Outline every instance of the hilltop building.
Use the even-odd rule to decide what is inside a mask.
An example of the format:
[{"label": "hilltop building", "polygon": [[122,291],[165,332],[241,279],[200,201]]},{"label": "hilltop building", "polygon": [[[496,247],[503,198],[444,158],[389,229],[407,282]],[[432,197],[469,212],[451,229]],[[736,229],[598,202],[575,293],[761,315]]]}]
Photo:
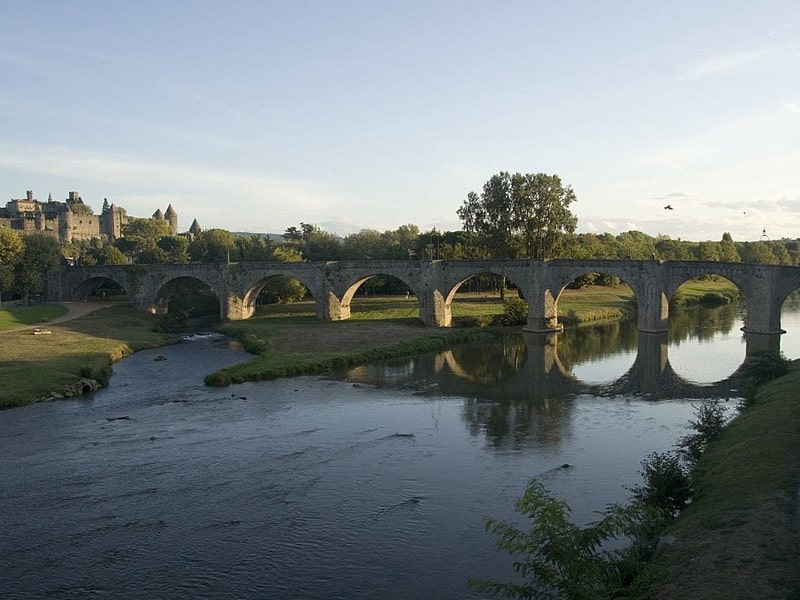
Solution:
[{"label": "hilltop building", "polygon": [[[90,207],[85,204],[77,192],[71,191],[64,202],[54,201],[51,194],[46,202],[41,202],[33,197],[33,192],[28,190],[24,199],[15,199],[8,202],[4,208],[0,208],[0,228],[5,227],[25,233],[42,232],[55,237],[63,244],[96,238],[104,238],[111,241],[123,237],[123,228],[130,220],[125,209],[109,203],[105,198],[100,215],[95,215]],[[172,235],[179,235],[192,239],[202,230],[195,218],[189,232],[178,234],[178,216],[171,203],[163,214],[159,208],[150,218],[167,221]]]}]

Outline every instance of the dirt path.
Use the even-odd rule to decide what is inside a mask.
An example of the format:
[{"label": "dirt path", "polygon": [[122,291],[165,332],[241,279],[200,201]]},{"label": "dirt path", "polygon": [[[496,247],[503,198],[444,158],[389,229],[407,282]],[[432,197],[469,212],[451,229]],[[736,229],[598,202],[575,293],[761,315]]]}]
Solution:
[{"label": "dirt path", "polygon": [[38,328],[45,328],[48,326],[72,320],[83,316],[94,311],[112,306],[107,302],[62,302],[55,303],[67,309],[67,313],[59,317],[47,321],[43,323],[17,326],[0,332],[0,334],[10,332]]}]

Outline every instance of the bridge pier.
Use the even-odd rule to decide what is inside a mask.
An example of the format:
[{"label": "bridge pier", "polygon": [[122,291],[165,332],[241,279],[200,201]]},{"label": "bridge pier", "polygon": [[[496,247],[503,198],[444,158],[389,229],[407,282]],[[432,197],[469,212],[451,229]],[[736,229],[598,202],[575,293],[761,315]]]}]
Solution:
[{"label": "bridge pier", "polygon": [[316,303],[317,318],[321,320],[333,321],[337,321],[349,319],[351,315],[350,301],[345,303],[332,291],[328,290]]},{"label": "bridge pier", "polygon": [[756,273],[760,281],[748,287],[746,297],[746,308],[743,331],[749,334],[781,334],[786,332],[780,327],[780,319],[782,304],[785,296],[773,280],[774,272]]},{"label": "bridge pier", "polygon": [[669,304],[666,295],[661,286],[656,284],[656,282],[649,282],[644,287],[644,291],[637,299],[638,303],[637,314],[637,326],[639,331],[647,333],[660,333],[668,331]]},{"label": "bridge pier", "polygon": [[419,308],[419,316],[424,325],[430,327],[450,327],[452,324],[452,315],[451,304],[447,302],[441,291],[437,288],[433,288],[418,296]]},{"label": "bridge pier", "polygon": [[239,296],[233,293],[229,292],[225,297],[220,299],[220,318],[224,321],[232,321],[245,320],[253,316],[255,312],[255,306],[247,303]]},{"label": "bridge pier", "polygon": [[527,321],[523,327],[523,331],[534,333],[551,333],[563,330],[563,325],[558,323],[557,314],[557,304],[550,290],[548,289],[543,292],[530,291],[526,290],[526,297],[529,298]]}]

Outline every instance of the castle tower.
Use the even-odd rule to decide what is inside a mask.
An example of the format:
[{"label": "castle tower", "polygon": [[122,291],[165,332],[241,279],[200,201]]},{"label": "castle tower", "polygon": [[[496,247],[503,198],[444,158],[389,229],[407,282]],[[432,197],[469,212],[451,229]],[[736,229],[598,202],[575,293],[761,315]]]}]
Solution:
[{"label": "castle tower", "polygon": [[164,218],[168,221],[171,234],[173,235],[177,235],[178,229],[178,217],[177,213],[170,204],[167,208],[164,214]]},{"label": "castle tower", "polygon": [[164,220],[164,215],[161,210],[160,208],[153,213],[152,218],[152,219],[157,220]]},{"label": "castle tower", "polygon": [[[58,221],[58,238],[63,243],[71,243],[73,238],[72,234],[73,230],[73,214],[68,205],[59,208]],[[70,192],[70,197],[71,199],[73,194],[78,194],[75,192]]]}]

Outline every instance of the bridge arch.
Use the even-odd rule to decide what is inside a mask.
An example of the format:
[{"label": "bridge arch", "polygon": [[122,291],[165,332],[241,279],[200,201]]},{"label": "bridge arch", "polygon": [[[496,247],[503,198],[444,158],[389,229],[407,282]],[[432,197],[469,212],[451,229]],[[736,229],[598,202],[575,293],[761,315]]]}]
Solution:
[{"label": "bridge arch", "polygon": [[170,302],[182,291],[188,289],[193,296],[197,297],[198,293],[206,291],[213,295],[217,304],[217,312],[220,320],[224,318],[224,297],[207,281],[192,274],[180,276],[171,277],[158,288],[151,300],[150,306],[147,307],[149,311],[155,314],[164,315],[168,313],[170,306]]},{"label": "bridge arch", "polygon": [[305,288],[307,294],[311,296],[318,303],[319,290],[315,290],[313,284],[307,284],[302,275],[294,275],[286,273],[271,273],[262,277],[250,285],[244,292],[242,306],[242,314],[243,318],[248,318],[255,314],[257,306],[257,302],[261,293],[269,283],[284,278],[296,281]]},{"label": "bridge arch", "polygon": [[[550,321],[552,327],[560,330],[563,326],[558,321],[558,302],[567,286],[580,279],[593,274],[599,274],[616,278],[631,289],[639,318],[639,329],[647,329],[647,317],[653,315],[652,306],[643,307],[639,304],[647,304],[648,291],[645,287],[644,282],[637,272],[633,271],[624,264],[620,264],[613,261],[598,261],[597,263],[569,265],[554,272],[549,279],[549,285],[545,285],[543,290],[545,305],[549,307],[548,314],[545,315]],[[668,306],[666,296],[662,293],[655,293],[657,301],[655,313],[659,320],[667,321],[668,313]]]},{"label": "bridge arch", "polygon": [[[357,278],[346,283],[341,297],[337,298],[340,311],[341,319],[346,319],[351,317],[352,313],[352,303],[359,289],[368,281],[374,278],[382,276],[397,280],[406,291],[414,296],[417,302],[421,307],[421,294],[425,292],[416,282],[406,277],[402,274],[378,268],[376,270],[359,273],[354,276]],[[422,315],[418,313],[420,319]]]},{"label": "bridge arch", "polygon": [[[487,270],[469,273],[464,275],[454,283],[447,293],[441,295],[444,313],[448,325],[452,324],[452,315],[453,303],[457,301],[457,294],[468,284],[484,276],[492,276],[502,280],[500,285],[505,287],[505,293],[513,297],[519,297],[525,300],[525,291],[521,285],[512,277],[505,273],[497,272],[490,269]],[[491,302],[499,302],[499,296],[486,299]]]},{"label": "bridge arch", "polygon": [[74,295],[75,299],[81,301],[87,300],[91,296],[93,291],[99,286],[109,282],[124,291],[125,295],[131,297],[131,292],[129,283],[126,279],[115,277],[112,275],[100,275],[90,276],[81,280],[77,283]]}]

